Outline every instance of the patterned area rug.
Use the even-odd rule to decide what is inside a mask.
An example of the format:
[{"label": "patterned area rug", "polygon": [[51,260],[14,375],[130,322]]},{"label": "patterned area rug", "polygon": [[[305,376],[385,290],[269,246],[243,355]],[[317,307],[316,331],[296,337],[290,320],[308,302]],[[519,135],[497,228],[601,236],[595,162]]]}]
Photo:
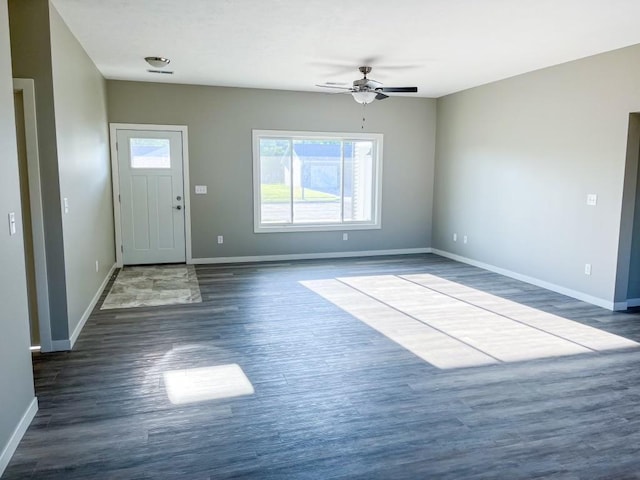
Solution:
[{"label": "patterned area rug", "polygon": [[167,266],[153,266],[125,267],[119,271],[118,275],[102,305],[101,310],[109,309],[143,307],[177,304],[198,303],[202,301],[201,295],[195,269],[192,265],[169,265]]}]

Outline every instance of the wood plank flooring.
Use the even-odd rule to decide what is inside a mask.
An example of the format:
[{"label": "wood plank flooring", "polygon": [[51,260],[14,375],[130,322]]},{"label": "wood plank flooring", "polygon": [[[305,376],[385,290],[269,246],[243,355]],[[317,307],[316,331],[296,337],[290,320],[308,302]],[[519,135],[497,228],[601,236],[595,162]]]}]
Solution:
[{"label": "wood plank flooring", "polygon": [[[504,309],[537,309],[548,324],[552,315],[640,342],[640,312],[614,313],[523,283],[433,255],[409,256],[196,267],[203,303],[110,310],[94,310],[73,352],[33,356],[39,411],[2,478],[7,479],[448,479],[600,479],[640,478],[640,349],[630,348],[461,368],[438,369],[300,283],[342,277],[393,275],[432,282],[442,279],[459,284],[458,294],[476,302],[469,287],[509,301]],[[163,372],[238,364],[255,389],[255,394],[174,406],[166,395]]]}]

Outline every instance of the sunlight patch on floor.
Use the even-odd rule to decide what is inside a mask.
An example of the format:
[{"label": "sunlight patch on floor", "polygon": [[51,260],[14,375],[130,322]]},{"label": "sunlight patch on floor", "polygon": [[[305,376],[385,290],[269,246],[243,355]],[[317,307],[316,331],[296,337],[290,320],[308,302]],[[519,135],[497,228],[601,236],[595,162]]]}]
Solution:
[{"label": "sunlight patch on floor", "polygon": [[435,291],[513,319],[530,326],[574,342],[592,350],[599,351],[631,347],[637,347],[638,343],[620,336],[552,314],[493,295],[429,274],[403,275],[402,278],[419,284]]},{"label": "sunlight patch on floor", "polygon": [[401,276],[390,275],[353,277],[300,282],[306,287],[315,292],[426,361],[439,368],[446,369],[578,354],[613,349],[637,347],[637,343],[622,337],[526,306],[431,275],[422,274]]},{"label": "sunlight patch on floor", "polygon": [[177,405],[193,403],[217,399],[227,398],[254,394],[254,388],[239,365],[235,364],[167,371],[163,372],[164,382],[168,398],[172,404]]}]

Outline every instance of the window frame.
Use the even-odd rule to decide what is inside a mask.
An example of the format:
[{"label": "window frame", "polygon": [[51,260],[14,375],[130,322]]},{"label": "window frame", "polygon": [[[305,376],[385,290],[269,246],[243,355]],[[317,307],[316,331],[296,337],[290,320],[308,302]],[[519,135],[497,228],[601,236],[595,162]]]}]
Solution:
[{"label": "window frame", "polygon": [[148,138],[142,138],[130,137],[128,143],[130,163],[129,161],[129,167],[132,171],[141,170],[171,170],[173,165],[173,160],[171,156],[170,147],[171,146],[170,139],[160,137],[151,139],[154,140],[161,140],[166,143],[165,147],[167,148],[167,157],[165,157],[168,161],[168,166],[152,166],[154,167],[147,166],[143,167],[135,166],[134,163],[136,158],[141,158],[134,155],[132,141],[135,140],[148,140]]},{"label": "window frame", "polygon": [[[383,133],[359,133],[269,130],[261,130],[253,129],[252,134],[253,172],[253,203],[254,233],[310,232],[362,230],[368,230],[381,229],[383,146]],[[261,219],[262,212],[261,189],[260,138],[285,139],[290,141],[308,139],[320,139],[346,141],[355,141],[364,140],[373,141],[374,146],[373,163],[372,194],[372,218],[368,221],[352,221],[298,224],[294,223],[262,224]],[[343,196],[340,201],[344,202]]]}]

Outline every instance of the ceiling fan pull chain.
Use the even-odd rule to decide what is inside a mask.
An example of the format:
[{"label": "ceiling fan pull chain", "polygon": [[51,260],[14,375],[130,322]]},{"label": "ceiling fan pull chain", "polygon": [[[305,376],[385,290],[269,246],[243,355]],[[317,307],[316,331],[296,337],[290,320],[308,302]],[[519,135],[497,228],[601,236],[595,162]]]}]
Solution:
[{"label": "ceiling fan pull chain", "polygon": [[362,121],[361,130],[364,130],[365,119],[365,115],[366,103],[364,103],[362,104],[363,108],[363,114]]}]

